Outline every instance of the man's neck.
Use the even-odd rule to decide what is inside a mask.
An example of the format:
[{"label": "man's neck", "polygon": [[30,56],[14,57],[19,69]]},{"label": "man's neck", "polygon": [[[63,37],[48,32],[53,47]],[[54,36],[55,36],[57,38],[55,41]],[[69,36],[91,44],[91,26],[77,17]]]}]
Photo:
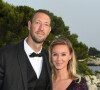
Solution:
[{"label": "man's neck", "polygon": [[29,46],[36,52],[39,52],[41,48],[43,43],[37,43],[32,40],[31,41],[28,37],[26,40],[26,41]]}]

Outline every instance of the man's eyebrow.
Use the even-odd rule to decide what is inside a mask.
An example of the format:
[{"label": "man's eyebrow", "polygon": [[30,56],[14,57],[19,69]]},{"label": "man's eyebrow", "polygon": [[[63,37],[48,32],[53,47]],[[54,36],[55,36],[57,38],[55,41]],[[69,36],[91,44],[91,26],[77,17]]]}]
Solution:
[{"label": "man's eyebrow", "polygon": [[50,25],[50,23],[48,22],[44,22],[44,24]]},{"label": "man's eyebrow", "polygon": [[40,20],[36,20],[34,21],[39,21],[42,22]]}]

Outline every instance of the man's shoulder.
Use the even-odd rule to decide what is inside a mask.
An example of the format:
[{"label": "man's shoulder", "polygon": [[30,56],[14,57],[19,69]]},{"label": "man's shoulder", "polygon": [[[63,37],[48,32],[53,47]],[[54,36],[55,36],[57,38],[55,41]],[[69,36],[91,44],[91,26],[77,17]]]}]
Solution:
[{"label": "man's shoulder", "polygon": [[49,54],[48,50],[47,49],[43,47],[43,51],[45,54]]},{"label": "man's shoulder", "polygon": [[23,42],[20,42],[15,44],[5,46],[0,48],[0,53],[4,53],[2,52],[6,53],[5,52],[9,53],[16,50],[20,43],[21,44]]}]

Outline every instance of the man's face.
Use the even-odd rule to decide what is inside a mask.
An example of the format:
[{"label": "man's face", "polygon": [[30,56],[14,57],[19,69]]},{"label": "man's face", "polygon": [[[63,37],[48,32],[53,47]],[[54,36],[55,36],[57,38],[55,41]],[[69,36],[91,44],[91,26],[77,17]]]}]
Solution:
[{"label": "man's face", "polygon": [[30,20],[28,23],[29,35],[31,36],[32,40],[36,42],[36,43],[40,43],[44,42],[44,41],[49,34],[51,30],[50,21],[51,23],[49,16],[43,13],[37,13],[34,17],[31,24]]}]

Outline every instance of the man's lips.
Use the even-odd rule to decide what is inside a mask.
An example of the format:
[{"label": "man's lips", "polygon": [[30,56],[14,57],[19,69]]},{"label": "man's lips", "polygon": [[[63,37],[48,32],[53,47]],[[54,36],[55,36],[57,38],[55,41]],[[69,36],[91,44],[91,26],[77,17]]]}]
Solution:
[{"label": "man's lips", "polygon": [[36,34],[41,35],[41,36],[44,35],[44,32],[36,32]]}]

